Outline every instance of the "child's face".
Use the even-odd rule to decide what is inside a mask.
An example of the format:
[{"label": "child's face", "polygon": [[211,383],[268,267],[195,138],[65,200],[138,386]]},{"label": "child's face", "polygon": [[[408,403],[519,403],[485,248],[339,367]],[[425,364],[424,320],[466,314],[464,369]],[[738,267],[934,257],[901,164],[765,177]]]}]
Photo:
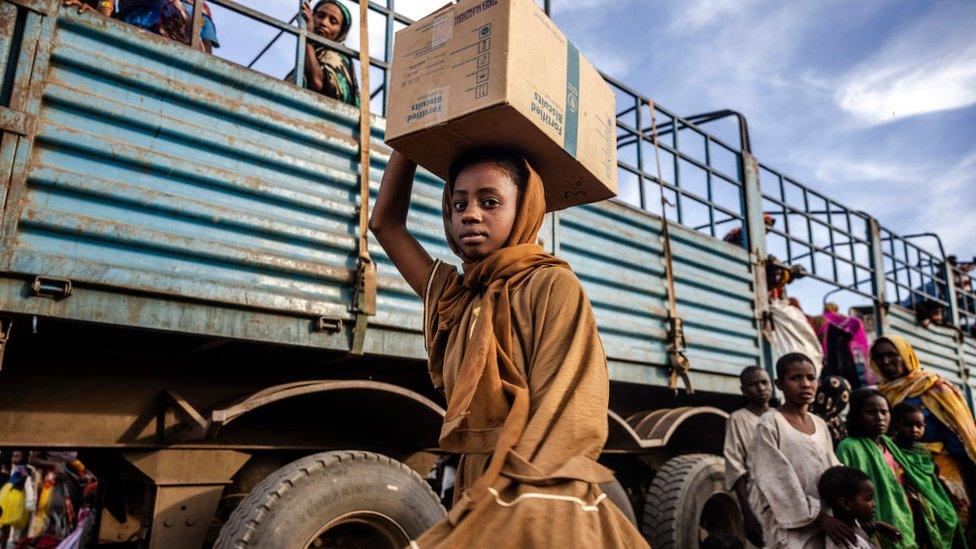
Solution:
[{"label": "child's face", "polygon": [[451,198],[451,219],[452,237],[468,260],[480,260],[492,252],[504,246],[511,232],[517,210],[518,187],[508,174],[500,168],[490,163],[481,163],[464,168],[457,176]]},{"label": "child's face", "polygon": [[23,463],[23,455],[21,451],[14,450],[11,454],[11,464],[16,465]]},{"label": "child's face", "polygon": [[919,441],[924,433],[925,425],[924,414],[920,411],[902,414],[894,426],[895,435],[899,442],[904,442],[913,443]]},{"label": "child's face", "polygon": [[871,436],[878,437],[886,432],[889,424],[889,411],[887,402],[883,397],[875,395],[867,398],[864,402],[857,414],[855,420],[863,432]]},{"label": "child's face", "polygon": [[818,382],[814,365],[806,361],[797,361],[787,365],[782,377],[776,380],[776,386],[783,392],[784,400],[794,406],[802,406],[811,404],[814,400]]},{"label": "child's face", "polygon": [[852,498],[841,498],[840,504],[849,515],[861,522],[867,522],[873,520],[876,506],[874,499],[874,489],[873,484],[869,481],[865,481],[856,495]]},{"label": "child's face", "polygon": [[765,371],[757,370],[749,373],[741,385],[741,390],[746,399],[752,404],[761,406],[765,404],[770,400],[772,385],[768,376]]}]

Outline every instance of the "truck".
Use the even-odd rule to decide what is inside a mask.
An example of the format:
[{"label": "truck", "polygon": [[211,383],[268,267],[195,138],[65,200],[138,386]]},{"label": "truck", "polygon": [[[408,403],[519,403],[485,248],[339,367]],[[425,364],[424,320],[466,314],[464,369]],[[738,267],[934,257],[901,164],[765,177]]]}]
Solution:
[{"label": "truck", "polygon": [[[100,482],[93,543],[159,548],[219,546],[401,547],[445,515],[451,460],[436,447],[445,404],[428,380],[419,301],[365,229],[362,189],[373,199],[391,150],[384,145],[382,107],[361,126],[360,110],[212,54],[52,0],[0,0],[0,448],[76,450]],[[751,150],[746,118],[731,110],[681,117],[607,75],[617,98],[619,198],[550,214],[539,236],[546,248],[569,262],[590,297],[606,352],[611,383],[608,439],[601,460],[617,477],[605,490],[656,547],[694,547],[708,533],[742,534],[739,504],[723,487],[722,443],[727,414],[741,405],[738,374],[747,365],[772,369],[767,268],[773,261],[805,265],[808,278],[847,300],[875,335],[900,334],[914,345],[924,365],[958,386],[973,406],[976,310],[971,277],[942,252],[923,247],[920,236],[898,235],[865,212],[847,206],[759,161]],[[440,216],[441,181],[420,170],[411,204],[410,228],[435,256],[450,261]],[[383,4],[368,2],[369,21],[381,21],[384,50],[369,57],[374,103],[382,105],[394,30],[412,21]],[[310,40],[356,55],[356,51],[232,0],[209,2],[294,39],[299,53]],[[921,325],[908,306],[924,298],[945,310],[947,325]],[[726,140],[704,128],[731,122],[735,136]],[[739,227],[743,245],[722,241],[723,232]],[[375,267],[375,284],[364,278],[364,261]],[[361,185],[362,158],[368,158],[368,185]],[[767,229],[764,214],[780,221]]]}]

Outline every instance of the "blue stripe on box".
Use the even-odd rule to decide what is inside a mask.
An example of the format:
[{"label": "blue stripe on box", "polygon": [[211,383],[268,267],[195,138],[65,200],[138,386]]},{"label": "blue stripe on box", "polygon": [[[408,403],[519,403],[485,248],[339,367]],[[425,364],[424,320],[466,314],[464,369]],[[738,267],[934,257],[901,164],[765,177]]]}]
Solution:
[{"label": "blue stripe on box", "polygon": [[580,72],[579,53],[576,47],[567,40],[567,83],[565,109],[566,116],[564,128],[564,149],[575,158],[577,155],[579,115],[579,86]]}]

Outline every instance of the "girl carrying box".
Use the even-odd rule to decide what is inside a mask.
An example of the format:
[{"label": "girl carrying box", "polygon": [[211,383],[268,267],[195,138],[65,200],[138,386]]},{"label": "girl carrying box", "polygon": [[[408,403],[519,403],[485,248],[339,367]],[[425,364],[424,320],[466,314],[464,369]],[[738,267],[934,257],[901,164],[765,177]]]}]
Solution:
[{"label": "girl carrying box", "polygon": [[542,180],[517,152],[499,149],[476,149],[462,155],[452,163],[442,202],[446,239],[462,263],[462,270],[432,258],[407,230],[406,223],[415,164],[394,152],[386,170],[369,226],[407,283],[421,296],[424,306],[424,329],[432,383],[446,394],[448,407],[440,437],[441,449],[462,455],[455,487],[455,503],[447,518],[410,544],[415,547],[647,547],[641,535],[597,486],[614,478],[611,471],[596,462],[606,438],[609,384],[606,360],[587,297],[569,266],[536,243],[546,209]]}]

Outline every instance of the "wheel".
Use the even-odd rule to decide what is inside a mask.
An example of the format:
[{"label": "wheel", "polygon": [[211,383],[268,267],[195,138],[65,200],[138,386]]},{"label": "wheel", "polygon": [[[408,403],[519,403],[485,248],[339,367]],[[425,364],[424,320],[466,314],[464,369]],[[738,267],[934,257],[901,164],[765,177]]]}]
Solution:
[{"label": "wheel", "polygon": [[645,497],[643,520],[643,532],[655,549],[697,549],[700,542],[712,534],[729,534],[744,539],[741,514],[736,499],[724,490],[724,459],[710,454],[688,454],[675,457],[667,461],[656,474]]},{"label": "wheel", "polygon": [[256,486],[233,512],[214,545],[216,549],[342,547],[351,549],[364,548],[401,548],[447,515],[437,497],[421,477],[402,463],[378,454],[361,451],[337,451],[320,453],[300,459],[277,470]]},{"label": "wheel", "polygon": [[616,505],[633,525],[639,528],[634,510],[628,495],[622,485],[616,480],[599,484],[602,491],[606,494],[608,499]]}]

